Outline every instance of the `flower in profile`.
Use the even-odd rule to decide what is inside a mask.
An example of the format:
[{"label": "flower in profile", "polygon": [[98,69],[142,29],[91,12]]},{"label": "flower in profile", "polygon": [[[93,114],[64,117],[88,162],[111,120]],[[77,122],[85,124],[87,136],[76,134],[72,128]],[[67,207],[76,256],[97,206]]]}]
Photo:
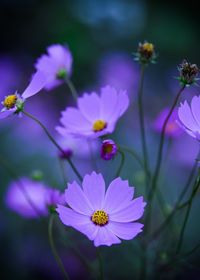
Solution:
[{"label": "flower in profile", "polygon": [[35,181],[25,177],[21,177],[19,180],[11,182],[8,188],[5,199],[6,205],[11,209],[20,215],[26,218],[36,218],[40,216],[47,216],[49,212],[49,207],[55,206],[57,203],[64,204],[63,194],[62,194],[57,190],[52,189],[47,186],[41,182]]},{"label": "flower in profile", "polygon": [[123,115],[127,108],[129,104],[129,100],[127,95],[125,91],[121,91],[117,92],[116,89],[110,86],[107,86],[101,89],[101,94],[99,97],[94,91],[90,94],[85,93],[82,97],[79,97],[77,101],[78,105],[78,108],[69,107],[63,112],[60,121],[63,127],[56,127],[57,130],[63,129],[65,132],[78,137],[93,138],[97,138],[103,135],[109,134],[113,132],[116,124],[119,118]]},{"label": "flower in profile", "polygon": [[65,192],[65,199],[69,207],[66,207],[62,205],[57,205],[57,211],[62,222],[66,225],[72,227],[86,235],[90,240],[94,241],[95,246],[105,245],[109,246],[113,244],[117,244],[122,243],[120,239],[131,240],[142,231],[143,225],[135,221],[142,217],[146,203],[143,201],[143,197],[139,197],[133,200],[134,188],[129,186],[128,181],[124,181],[119,178],[113,180],[105,192],[105,183],[102,175],[92,172],[92,175],[86,175],[83,180],[82,188],[75,182],[68,184],[68,188]]},{"label": "flower in profile", "polygon": [[24,105],[25,100],[33,95],[34,95],[40,91],[44,86],[46,79],[46,77],[40,72],[36,72],[33,76],[31,81],[30,83],[23,93],[20,95],[17,93],[11,94],[5,97],[1,104],[4,106],[0,112],[0,119],[2,119],[14,114],[18,114],[23,111]]},{"label": "flower in profile", "polygon": [[179,120],[178,122],[183,129],[191,136],[200,141],[200,96],[195,96],[192,98],[191,105],[190,107],[187,101],[186,101],[179,106],[178,113]]},{"label": "flower in profile", "polygon": [[114,158],[117,153],[118,150],[117,146],[114,141],[110,139],[105,139],[107,140],[103,140],[101,148],[101,158],[105,160],[110,160]]},{"label": "flower in profile", "polygon": [[47,48],[47,54],[42,55],[37,61],[35,65],[36,69],[42,72],[47,77],[47,81],[45,85],[45,90],[50,90],[60,85],[67,76],[70,76],[72,69],[72,65],[73,59],[70,51],[67,46],[63,46],[59,44],[55,44],[50,46]]},{"label": "flower in profile", "polygon": [[182,63],[179,65],[178,69],[180,73],[180,77],[178,79],[182,85],[189,86],[196,82],[198,79],[199,69],[196,64],[192,64],[185,59],[184,59]]},{"label": "flower in profile", "polygon": [[147,65],[150,63],[155,63],[156,61],[157,56],[155,52],[155,48],[153,44],[146,41],[143,43],[139,43],[137,51],[135,54],[135,60],[142,64]]},{"label": "flower in profile", "polygon": [[[177,123],[178,111],[179,110],[175,109],[172,114],[167,124],[165,131],[166,136],[173,138],[175,138],[181,135],[182,131],[180,127]],[[161,133],[162,131],[163,125],[166,118],[167,117],[170,110],[171,109],[167,107],[162,110],[154,121],[153,124],[153,128],[156,132]]]}]

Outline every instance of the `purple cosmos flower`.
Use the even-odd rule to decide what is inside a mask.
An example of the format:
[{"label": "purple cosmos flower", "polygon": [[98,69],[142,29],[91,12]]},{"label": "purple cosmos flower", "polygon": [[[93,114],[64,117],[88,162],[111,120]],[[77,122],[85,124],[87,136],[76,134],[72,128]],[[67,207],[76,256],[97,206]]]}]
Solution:
[{"label": "purple cosmos flower", "polygon": [[102,141],[101,152],[101,158],[105,160],[109,160],[113,159],[116,154],[118,149],[117,150],[117,146],[113,140],[109,139]]},{"label": "purple cosmos flower", "polygon": [[77,101],[78,105],[78,108],[69,107],[63,112],[60,121],[63,127],[57,127],[56,130],[64,129],[68,133],[78,137],[95,138],[107,134],[112,133],[118,120],[123,114],[126,110],[129,104],[129,100],[127,95],[125,91],[121,91],[117,92],[116,89],[110,86],[107,86],[101,89],[101,95],[99,96],[94,92],[90,94],[85,93],[82,97],[79,97]]},{"label": "purple cosmos flower", "polygon": [[134,221],[142,217],[146,203],[143,200],[143,196],[133,200],[134,188],[129,186],[128,181],[124,181],[119,178],[113,180],[105,192],[105,183],[102,175],[92,172],[92,175],[86,175],[83,180],[82,188],[75,182],[68,184],[68,188],[65,192],[65,199],[70,208],[60,205],[57,206],[57,211],[62,222],[66,225],[72,227],[86,235],[90,240],[94,241],[95,246],[105,245],[109,246],[113,244],[118,244],[122,242],[119,238],[127,240],[133,239],[136,235],[142,231],[143,225]]},{"label": "purple cosmos flower", "polygon": [[44,86],[46,81],[46,77],[40,72],[39,71],[34,74],[30,83],[21,96],[17,93],[16,93],[6,96],[2,102],[3,108],[0,112],[0,119],[6,118],[7,117],[11,115],[20,113],[23,109],[24,104],[25,100],[26,99],[39,92]]},{"label": "purple cosmos flower", "polygon": [[45,85],[45,90],[50,90],[56,87],[61,84],[63,79],[68,75],[68,77],[71,73],[72,69],[72,63],[73,59],[70,51],[68,47],[57,44],[53,45],[52,45],[47,48],[47,54],[42,55],[38,60],[35,66],[37,70],[41,71],[48,79]]},{"label": "purple cosmos flower", "polygon": [[20,215],[26,218],[36,218],[40,216],[48,216],[48,206],[55,206],[57,203],[64,204],[63,195],[57,190],[52,189],[40,182],[31,180],[27,178],[23,177],[17,181],[13,181],[9,186],[6,195],[5,200],[8,207]]},{"label": "purple cosmos flower", "polygon": [[[165,134],[169,137],[175,138],[179,136],[182,132],[179,125],[177,123],[178,111],[179,110],[175,109],[172,114],[168,122],[166,127]],[[161,133],[164,122],[168,114],[170,109],[167,107],[168,108],[164,108],[159,114],[155,120],[153,124],[153,127],[156,132]]]},{"label": "purple cosmos flower", "polygon": [[187,101],[181,104],[178,110],[178,114],[179,120],[178,122],[183,129],[191,136],[195,138],[199,141],[200,141],[200,101],[200,96],[195,96],[192,98],[191,105],[190,107],[187,102]]}]

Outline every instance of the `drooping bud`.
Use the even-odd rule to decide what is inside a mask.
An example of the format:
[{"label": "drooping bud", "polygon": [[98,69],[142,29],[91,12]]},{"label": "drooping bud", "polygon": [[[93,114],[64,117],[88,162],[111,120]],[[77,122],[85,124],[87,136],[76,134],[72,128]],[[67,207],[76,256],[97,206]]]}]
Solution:
[{"label": "drooping bud", "polygon": [[101,152],[101,158],[105,160],[109,160],[113,159],[116,154],[118,150],[117,146],[113,140],[109,139],[102,141]]},{"label": "drooping bud", "polygon": [[72,158],[70,157],[74,154],[73,153],[71,149],[65,149],[67,150],[63,150],[62,153],[60,150],[59,154],[59,158],[62,159],[67,159]]}]

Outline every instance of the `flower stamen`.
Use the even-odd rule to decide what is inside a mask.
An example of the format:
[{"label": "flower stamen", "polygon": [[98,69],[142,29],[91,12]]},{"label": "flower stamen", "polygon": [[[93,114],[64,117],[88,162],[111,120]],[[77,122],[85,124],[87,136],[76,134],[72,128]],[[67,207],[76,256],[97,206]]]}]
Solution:
[{"label": "flower stamen", "polygon": [[93,130],[94,132],[98,132],[101,131],[107,127],[107,123],[105,121],[101,120],[98,120],[94,122],[93,126]]},{"label": "flower stamen", "polygon": [[108,214],[103,210],[98,210],[94,212],[91,218],[92,222],[96,225],[100,226],[104,226],[108,223],[109,219]]},{"label": "flower stamen", "polygon": [[16,104],[17,100],[17,96],[14,94],[15,95],[10,95],[6,97],[5,98],[3,102],[3,105],[8,109],[9,109],[13,108]]}]

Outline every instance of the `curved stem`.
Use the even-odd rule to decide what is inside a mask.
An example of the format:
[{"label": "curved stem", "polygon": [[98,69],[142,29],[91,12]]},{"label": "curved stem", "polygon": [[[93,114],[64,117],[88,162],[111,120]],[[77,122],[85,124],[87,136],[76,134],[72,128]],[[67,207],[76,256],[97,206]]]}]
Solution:
[{"label": "curved stem", "polygon": [[155,240],[153,239],[157,238],[166,227],[179,209],[180,209],[180,203],[184,197],[187,191],[190,186],[190,184],[194,176],[197,165],[197,162],[195,162],[190,173],[185,185],[177,201],[175,204],[174,208],[171,213],[170,213],[166,219],[155,231],[152,235],[150,239],[150,241]]},{"label": "curved stem", "polygon": [[144,116],[143,105],[143,91],[144,77],[144,73],[145,67],[143,64],[141,67],[141,75],[139,88],[138,95],[138,100],[139,118],[141,134],[141,138],[143,154],[144,165],[146,182],[146,187],[147,189],[149,175],[149,171],[148,156],[146,141],[145,128]]},{"label": "curved stem", "polygon": [[141,160],[139,156],[134,150],[122,145],[118,145],[119,149],[122,150],[126,151],[127,152],[138,162],[140,166],[144,169],[144,164],[142,160]]},{"label": "curved stem", "polygon": [[59,256],[57,252],[56,247],[54,243],[53,236],[53,225],[54,217],[55,216],[51,215],[49,220],[48,231],[49,242],[51,247],[52,252],[57,263],[64,277],[64,279],[68,280],[70,279],[67,272],[66,271],[62,262],[62,261]]},{"label": "curved stem", "polygon": [[188,206],[184,220],[181,230],[177,246],[176,250],[176,254],[180,254],[179,253],[181,249],[184,237],[185,230],[188,220],[192,205],[193,200],[200,185],[200,182],[199,177],[198,175],[197,181],[194,186],[193,191],[189,200]]},{"label": "curved stem", "polygon": [[75,101],[77,100],[78,96],[77,92],[74,85],[68,76],[66,76],[65,79],[65,81],[69,88]]},{"label": "curved stem", "polygon": [[146,228],[148,231],[148,228],[151,223],[152,202],[153,199],[156,191],[157,189],[157,183],[159,176],[162,161],[163,149],[165,137],[165,133],[168,122],[176,106],[178,101],[181,94],[185,88],[185,85],[183,85],[180,89],[178,93],[175,98],[171,108],[166,118],[162,127],[162,129],[160,141],[158,154],[157,159],[156,166],[152,181],[152,186],[149,193],[148,199],[149,211],[147,212],[146,219]]},{"label": "curved stem", "polygon": [[97,255],[99,263],[99,279],[102,280],[104,279],[104,275],[103,264],[103,260],[101,255],[100,248],[97,248]]},{"label": "curved stem", "polygon": [[121,154],[121,159],[119,167],[116,173],[116,176],[114,177],[118,177],[120,174],[123,167],[125,160],[125,158],[124,154],[120,149],[119,152],[120,156]]},{"label": "curved stem", "polygon": [[[63,149],[61,147],[55,140],[44,125],[34,116],[29,113],[25,111],[22,112],[26,115],[26,116],[30,118],[39,124],[45,132],[48,137],[52,143],[56,146],[61,153],[64,153]],[[81,176],[73,163],[69,157],[67,160],[74,172],[77,176],[80,181],[82,181],[82,176]]]}]

